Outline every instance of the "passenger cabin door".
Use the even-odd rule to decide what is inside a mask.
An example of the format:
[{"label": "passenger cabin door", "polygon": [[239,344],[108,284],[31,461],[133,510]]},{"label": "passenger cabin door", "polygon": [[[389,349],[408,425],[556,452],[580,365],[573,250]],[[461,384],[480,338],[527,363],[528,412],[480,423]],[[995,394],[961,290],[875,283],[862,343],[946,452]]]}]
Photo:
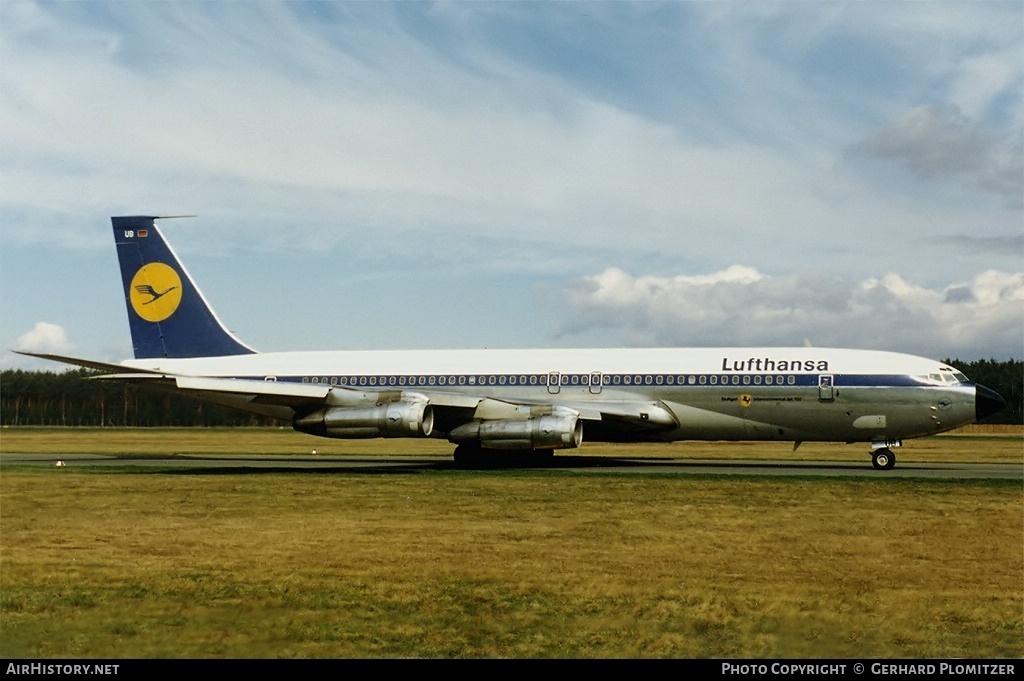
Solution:
[{"label": "passenger cabin door", "polygon": [[560,393],[561,377],[559,372],[551,372],[548,374],[547,389],[550,394],[555,394]]},{"label": "passenger cabin door", "polygon": [[823,374],[819,376],[819,402],[829,402],[834,401],[835,397],[834,378],[832,374]]}]

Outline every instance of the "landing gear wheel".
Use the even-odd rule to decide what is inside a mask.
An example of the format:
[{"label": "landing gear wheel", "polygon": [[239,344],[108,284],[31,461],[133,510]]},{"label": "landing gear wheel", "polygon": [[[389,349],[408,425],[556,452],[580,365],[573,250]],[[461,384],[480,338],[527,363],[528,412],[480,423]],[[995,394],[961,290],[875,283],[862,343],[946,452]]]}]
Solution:
[{"label": "landing gear wheel", "polygon": [[554,459],[554,450],[548,449],[531,449],[517,452],[518,456],[514,454],[515,460],[521,465],[532,467],[541,467],[552,464]]},{"label": "landing gear wheel", "polygon": [[554,458],[554,451],[549,449],[496,450],[483,448],[478,445],[470,444],[461,444],[456,447],[453,457],[455,465],[459,468],[468,469],[481,469],[535,467],[550,466]]},{"label": "landing gear wheel", "polygon": [[460,468],[479,468],[484,462],[484,457],[482,448],[478,446],[466,444],[461,444],[456,447],[453,457],[455,465]]},{"label": "landing gear wheel", "polygon": [[872,452],[872,463],[875,470],[889,470],[894,467],[896,460],[895,454],[889,448],[882,448]]}]

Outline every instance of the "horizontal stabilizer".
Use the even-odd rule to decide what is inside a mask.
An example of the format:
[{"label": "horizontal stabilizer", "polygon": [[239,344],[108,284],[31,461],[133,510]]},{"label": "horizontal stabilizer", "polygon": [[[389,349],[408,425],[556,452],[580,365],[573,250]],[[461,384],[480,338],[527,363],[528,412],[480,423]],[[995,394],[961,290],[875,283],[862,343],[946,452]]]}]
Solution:
[{"label": "horizontal stabilizer", "polygon": [[[123,372],[125,368],[123,365],[106,363],[93,360],[83,359],[66,356],[52,354],[23,351],[13,351],[17,354],[54,361],[102,371]],[[162,372],[157,371],[147,372],[160,376]],[[138,369],[137,372],[146,372],[144,369]]]}]

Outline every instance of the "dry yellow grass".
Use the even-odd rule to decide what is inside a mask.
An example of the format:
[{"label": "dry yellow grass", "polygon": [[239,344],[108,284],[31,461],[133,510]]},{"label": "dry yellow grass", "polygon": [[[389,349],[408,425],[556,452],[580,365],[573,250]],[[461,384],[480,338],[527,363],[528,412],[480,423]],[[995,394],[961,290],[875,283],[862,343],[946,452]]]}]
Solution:
[{"label": "dry yellow grass", "polygon": [[[79,468],[5,469],[0,477],[0,626],[5,657],[911,657],[1020,658],[1024,653],[1024,498],[1018,483],[871,480],[728,479],[663,476],[582,476],[553,472],[422,472],[415,474],[138,472]],[[190,433],[162,450],[193,447]],[[136,441],[131,448],[160,447]]]},{"label": "dry yellow grass", "polygon": [[[405,455],[450,457],[455,446],[445,441],[429,439],[372,440],[344,440],[319,438],[296,432],[289,428],[63,428],[5,427],[0,430],[0,452],[69,454],[74,453],[124,454],[250,454],[309,455],[314,448],[322,455],[400,456]],[[795,452],[788,442],[685,442],[662,444],[616,444],[585,442],[582,447],[569,453],[593,456],[721,458],[870,461],[868,444],[804,443]],[[1024,462],[1024,426],[971,426],[946,434],[907,441],[896,453],[900,461],[936,462],[969,460],[996,463]]]}]

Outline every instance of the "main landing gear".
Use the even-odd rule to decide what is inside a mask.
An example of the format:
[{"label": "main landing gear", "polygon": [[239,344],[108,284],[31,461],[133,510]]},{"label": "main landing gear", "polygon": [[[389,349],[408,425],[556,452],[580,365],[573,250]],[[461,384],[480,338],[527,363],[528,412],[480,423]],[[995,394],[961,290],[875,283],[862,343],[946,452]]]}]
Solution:
[{"label": "main landing gear", "polygon": [[894,467],[896,460],[894,452],[886,446],[872,451],[872,464],[874,469],[879,470],[888,470]]},{"label": "main landing gear", "polygon": [[454,462],[458,468],[469,469],[513,468],[518,467],[535,467],[548,465],[553,461],[554,453],[552,449],[517,449],[513,450],[485,449],[478,445],[468,444],[461,444],[456,447],[454,454]]}]

